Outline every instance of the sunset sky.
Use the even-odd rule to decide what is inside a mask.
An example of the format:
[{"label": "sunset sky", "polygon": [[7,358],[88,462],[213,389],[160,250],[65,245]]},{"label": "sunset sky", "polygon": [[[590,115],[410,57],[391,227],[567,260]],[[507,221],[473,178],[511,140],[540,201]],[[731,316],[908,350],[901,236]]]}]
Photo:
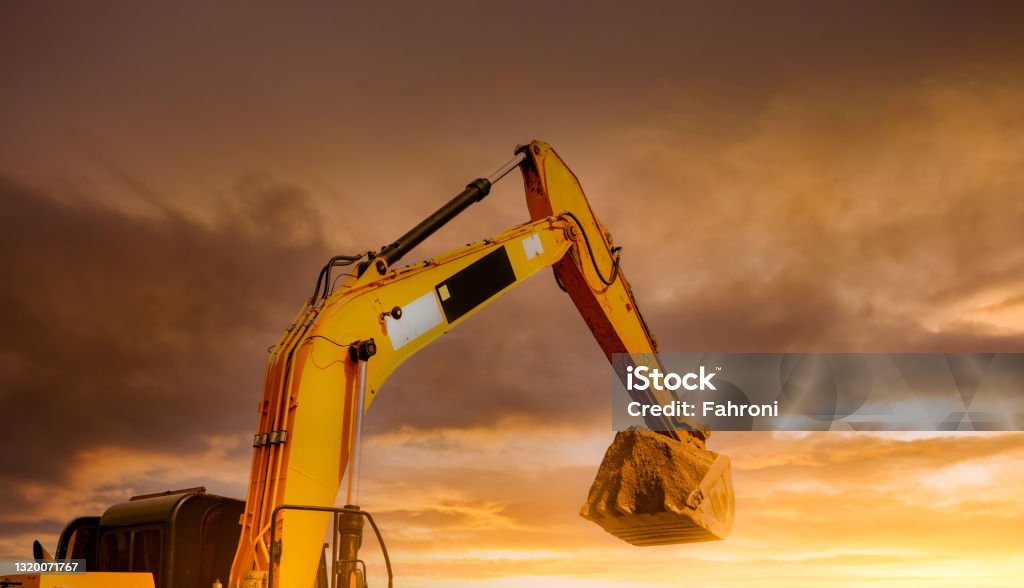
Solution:
[{"label": "sunset sky", "polygon": [[[479,175],[487,175],[530,139],[549,141],[577,174],[597,213],[614,235],[638,300],[664,351],[1024,351],[1024,6],[1016,2],[505,2],[174,3],[6,2],[0,8],[0,241],[4,267],[0,288],[0,557],[27,556],[34,537],[52,548],[65,522],[136,494],[205,484],[214,493],[244,497],[266,351],[292,319],[326,258],[387,244]],[[387,383],[369,414],[361,505],[380,519],[401,586],[604,588],[638,586],[1019,586],[1024,572],[1024,438],[1019,434],[717,433],[709,446],[732,457],[739,514],[727,542],[640,549],[620,542],[576,515],[611,437],[606,361],[572,305],[545,272],[410,361]],[[512,175],[409,259],[422,258],[498,232],[528,219],[520,181]]]}]

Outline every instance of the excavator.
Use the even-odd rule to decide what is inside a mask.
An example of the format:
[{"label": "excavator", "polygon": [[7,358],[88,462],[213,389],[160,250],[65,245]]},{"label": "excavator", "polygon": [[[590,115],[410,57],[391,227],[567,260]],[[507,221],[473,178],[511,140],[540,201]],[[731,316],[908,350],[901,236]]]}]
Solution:
[{"label": "excavator", "polygon": [[[321,270],[312,293],[268,355],[248,489],[245,501],[209,494],[201,487],[141,496],[112,506],[101,516],[77,517],[62,531],[53,557],[36,542],[33,561],[80,561],[86,573],[0,575],[0,586],[87,588],[365,588],[369,579],[360,553],[367,523],[380,544],[390,588],[394,574],[380,528],[371,514],[358,506],[364,417],[390,375],[408,359],[538,272],[552,267],[559,286],[567,293],[620,378],[634,361],[659,366],[657,343],[639,310],[620,263],[620,249],[594,213],[575,175],[549,145],[535,141],[515,148],[514,157],[488,178],[480,178],[413,228],[379,250],[330,258]],[[679,444],[713,456],[713,465],[684,504],[639,514],[613,500],[592,507],[586,516],[617,536],[635,545],[684,543],[726,538],[732,526],[734,505],[728,457],[707,451],[708,429],[683,417],[647,416],[644,424],[666,443]],[[486,198],[493,184],[517,167],[522,174],[530,221],[438,257],[402,267],[398,263],[410,251],[473,204]],[[638,401],[665,404],[673,399],[671,391],[651,389]]]}]

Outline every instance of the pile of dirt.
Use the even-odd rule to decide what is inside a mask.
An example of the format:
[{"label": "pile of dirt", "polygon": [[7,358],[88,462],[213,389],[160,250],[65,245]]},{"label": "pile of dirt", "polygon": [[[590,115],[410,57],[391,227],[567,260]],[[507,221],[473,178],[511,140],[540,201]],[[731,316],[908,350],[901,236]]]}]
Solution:
[{"label": "pile of dirt", "polygon": [[687,499],[705,477],[717,455],[693,442],[677,441],[661,434],[641,428],[619,432],[608,449],[580,514],[589,520],[624,514],[658,514],[666,511],[679,512],[686,508]]}]

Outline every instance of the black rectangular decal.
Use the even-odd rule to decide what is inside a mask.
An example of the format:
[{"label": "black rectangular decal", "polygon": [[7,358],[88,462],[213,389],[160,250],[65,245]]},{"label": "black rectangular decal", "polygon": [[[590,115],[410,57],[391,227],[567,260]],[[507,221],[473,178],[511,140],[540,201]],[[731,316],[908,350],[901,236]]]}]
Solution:
[{"label": "black rectangular decal", "polygon": [[504,245],[473,263],[439,284],[435,288],[447,321],[451,324],[517,280]]}]

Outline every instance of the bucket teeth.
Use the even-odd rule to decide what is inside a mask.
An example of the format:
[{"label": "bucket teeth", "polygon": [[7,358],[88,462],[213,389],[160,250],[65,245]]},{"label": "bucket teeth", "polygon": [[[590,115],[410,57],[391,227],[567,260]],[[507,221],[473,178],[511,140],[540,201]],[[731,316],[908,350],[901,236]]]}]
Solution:
[{"label": "bucket teeth", "polygon": [[581,516],[596,523],[611,534],[631,544],[641,546],[686,543],[724,539],[731,529],[734,516],[734,502],[729,458],[709,451],[695,443],[681,442],[641,428],[618,433],[606,453],[587,499],[580,512]]}]

